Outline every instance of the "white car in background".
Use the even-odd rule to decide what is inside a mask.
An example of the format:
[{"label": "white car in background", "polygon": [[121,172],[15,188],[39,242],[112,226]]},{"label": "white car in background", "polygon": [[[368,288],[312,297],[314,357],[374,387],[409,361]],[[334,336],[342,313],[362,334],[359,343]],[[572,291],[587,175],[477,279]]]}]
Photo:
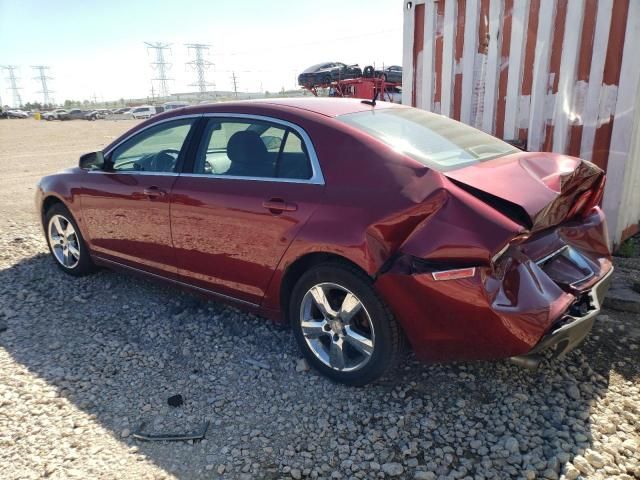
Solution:
[{"label": "white car in background", "polygon": [[56,109],[52,111],[42,113],[41,116],[42,119],[50,121],[51,120],[60,120],[69,118],[69,111],[65,109]]},{"label": "white car in background", "polygon": [[131,110],[130,115],[135,119],[144,119],[149,118],[157,113],[156,107],[152,106],[139,106],[141,107],[136,107]]},{"label": "white car in background", "polygon": [[186,107],[190,105],[188,102],[176,101],[172,101],[174,102],[168,102],[164,104],[163,105],[165,111],[173,110]]}]

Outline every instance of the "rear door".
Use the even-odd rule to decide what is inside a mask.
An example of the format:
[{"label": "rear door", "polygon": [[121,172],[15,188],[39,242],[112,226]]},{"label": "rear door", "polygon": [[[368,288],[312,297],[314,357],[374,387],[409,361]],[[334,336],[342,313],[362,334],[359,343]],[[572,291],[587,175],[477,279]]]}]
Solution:
[{"label": "rear door", "polygon": [[176,266],[172,243],[169,211],[171,190],[176,180],[189,134],[196,118],[184,118],[159,123],[136,134],[119,145],[107,155],[108,162],[112,164],[112,169],[87,172],[80,195],[84,221],[88,228],[93,252],[101,258],[161,275],[175,276]]},{"label": "rear door", "polygon": [[191,173],[181,174],[173,188],[171,211],[173,243],[175,247],[179,277],[184,281],[209,290],[254,304],[260,303],[276,266],[290,243],[322,198],[324,190],[324,181],[310,139],[300,127],[276,119],[238,115],[216,116],[208,118]]}]

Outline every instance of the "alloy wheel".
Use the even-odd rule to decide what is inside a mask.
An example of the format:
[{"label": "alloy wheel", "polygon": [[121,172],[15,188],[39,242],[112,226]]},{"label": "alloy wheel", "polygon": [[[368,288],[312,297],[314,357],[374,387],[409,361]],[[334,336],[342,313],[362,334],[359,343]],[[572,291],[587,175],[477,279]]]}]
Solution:
[{"label": "alloy wheel", "polygon": [[61,215],[55,215],[50,218],[48,229],[48,239],[53,254],[57,261],[64,267],[68,269],[72,269],[76,267],[80,260],[80,250],[78,236],[72,224],[68,219]]},{"label": "alloy wheel", "polygon": [[300,307],[300,318],[302,334],[311,351],[322,363],[335,370],[345,372],[358,370],[368,363],[374,351],[375,337],[373,324],[370,316],[365,307],[358,297],[346,288],[335,283],[321,283],[315,285],[308,290],[304,296]]}]

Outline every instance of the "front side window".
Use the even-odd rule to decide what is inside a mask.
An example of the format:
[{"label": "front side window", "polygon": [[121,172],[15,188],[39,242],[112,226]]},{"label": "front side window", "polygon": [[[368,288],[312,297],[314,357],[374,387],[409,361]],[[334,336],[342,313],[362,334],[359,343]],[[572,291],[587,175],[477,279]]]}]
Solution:
[{"label": "front side window", "polygon": [[175,172],[179,155],[194,119],[183,119],[161,124],[143,131],[116,148],[112,153],[110,159],[114,170],[118,171],[147,172]]},{"label": "front side window", "polygon": [[205,129],[195,165],[194,173],[238,177],[297,179],[303,180],[312,178],[312,169],[306,148],[298,133],[289,127],[268,122],[253,120],[211,118]]},{"label": "front side window", "polygon": [[394,149],[416,160],[426,166],[439,171],[445,171],[463,167],[518,152],[516,148],[499,139],[474,128],[446,117],[415,108],[393,108],[395,109],[374,110],[343,115],[336,117],[345,123],[357,128],[382,141]]}]

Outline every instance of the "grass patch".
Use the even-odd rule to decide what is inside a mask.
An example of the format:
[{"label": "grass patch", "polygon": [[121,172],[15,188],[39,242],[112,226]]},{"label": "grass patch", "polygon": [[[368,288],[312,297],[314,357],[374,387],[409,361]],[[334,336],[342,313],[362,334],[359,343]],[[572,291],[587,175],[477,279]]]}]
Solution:
[{"label": "grass patch", "polygon": [[616,256],[627,258],[637,257],[640,256],[640,238],[632,237],[624,242],[620,245],[615,253]]}]

